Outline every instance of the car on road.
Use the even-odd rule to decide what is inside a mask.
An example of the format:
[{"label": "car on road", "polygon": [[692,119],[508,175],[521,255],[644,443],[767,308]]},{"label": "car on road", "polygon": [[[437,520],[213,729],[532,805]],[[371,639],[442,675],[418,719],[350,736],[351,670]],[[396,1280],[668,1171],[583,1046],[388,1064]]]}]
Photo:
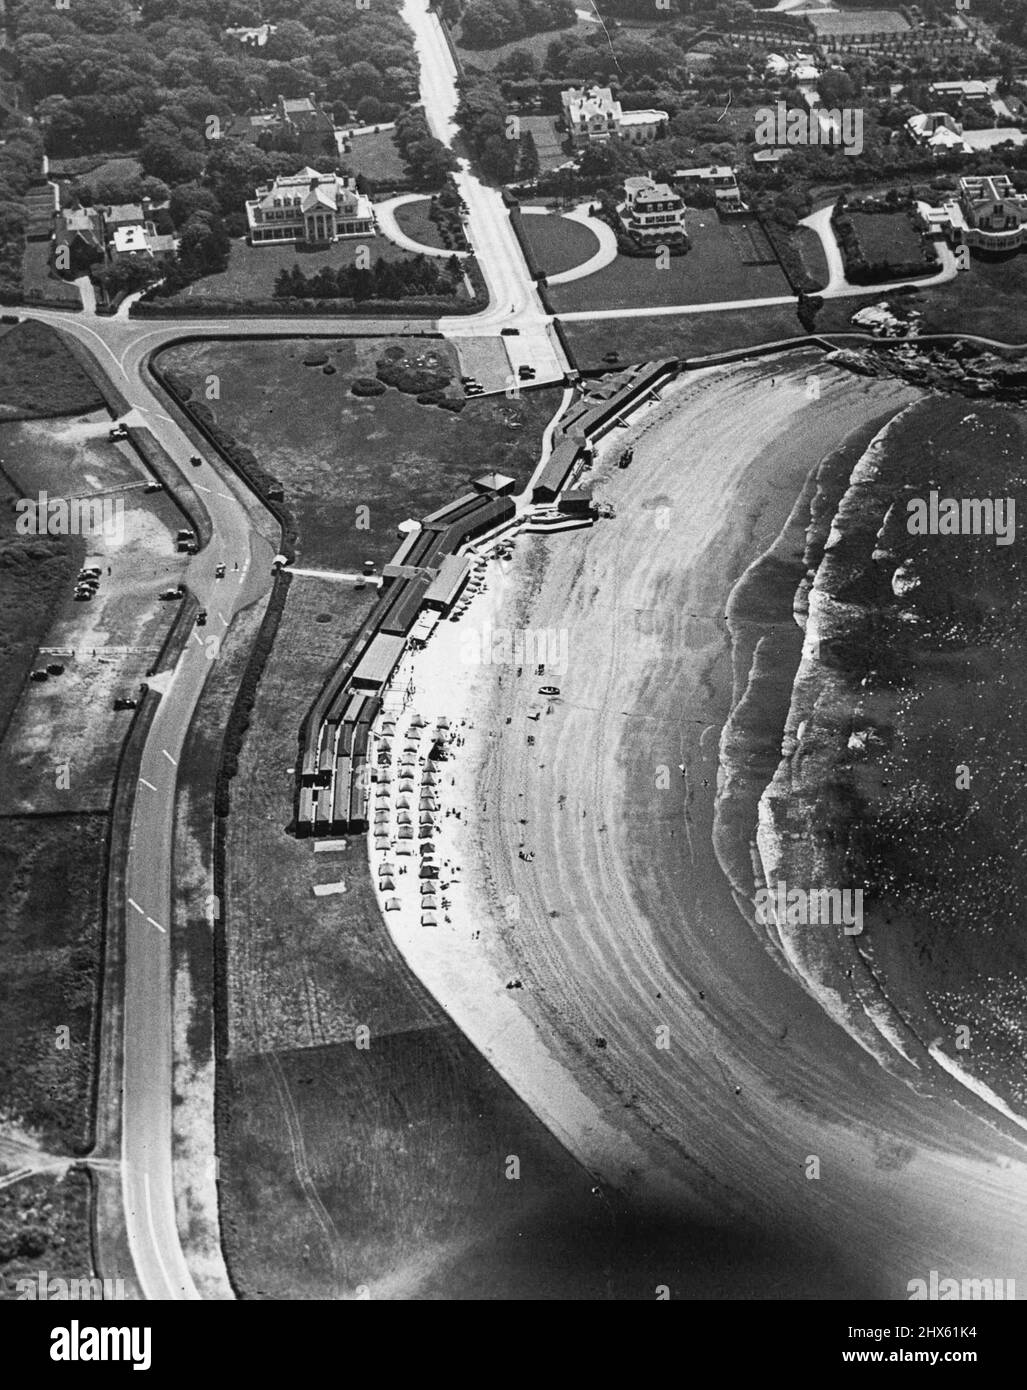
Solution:
[{"label": "car on road", "polygon": [[466,375],[461,377],[461,383],[465,385],[471,384],[475,384],[475,378]]},{"label": "car on road", "polygon": [[195,532],[190,529],[179,529],[176,535],[176,541],[179,542],[195,539]]},{"label": "car on road", "polygon": [[539,688],[539,695],[556,696],[560,695],[560,688],[553,686],[544,686]]},{"label": "car on road", "polygon": [[196,622],[197,626],[206,626],[208,618],[208,613],[206,609],[201,609],[197,615]]},{"label": "car on road", "polygon": [[176,548],[179,553],[192,554],[198,553],[198,544],[193,540],[187,540],[183,541],[179,541]]},{"label": "car on road", "polygon": [[108,434],[109,441],[113,442],[126,439],[128,438],[128,428],[123,424],[118,424],[109,429]]},{"label": "car on road", "polygon": [[534,379],[536,375],[536,370],[529,365],[521,365],[518,369],[518,375],[520,379]]},{"label": "car on road", "polygon": [[183,590],[181,585],[177,587],[163,590],[159,595],[160,601],[174,601],[183,598]]},{"label": "car on road", "polygon": [[147,493],[155,493],[163,490],[163,484],[159,482],[150,482],[145,486],[144,491]]},{"label": "car on road", "polygon": [[215,578],[219,580],[225,578],[226,569],[226,565],[222,563],[217,565],[215,572]]},{"label": "car on road", "polygon": [[465,394],[468,396],[477,396],[484,393],[484,388],[479,385],[470,385],[465,388]]},{"label": "car on road", "polygon": [[504,327],[501,331],[501,336],[519,336],[519,329],[514,327]]},{"label": "car on road", "polygon": [[73,597],[75,601],[90,601],[94,598],[96,590],[88,587],[80,586],[75,589]]},{"label": "car on road", "polygon": [[191,465],[195,467],[201,466],[203,461],[200,455],[192,455],[189,460]]},{"label": "car on road", "polygon": [[80,570],[79,578],[83,580],[88,579],[92,579],[99,580],[102,571],[97,567],[85,567]]},{"label": "car on road", "polygon": [[132,697],[116,697],[112,707],[116,710],[124,710],[137,708],[138,700]]}]

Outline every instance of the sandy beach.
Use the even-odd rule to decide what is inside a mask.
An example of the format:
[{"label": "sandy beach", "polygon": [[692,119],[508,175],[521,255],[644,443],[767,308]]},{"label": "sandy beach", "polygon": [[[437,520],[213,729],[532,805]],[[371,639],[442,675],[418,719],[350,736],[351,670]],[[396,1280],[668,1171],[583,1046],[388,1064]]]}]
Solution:
[{"label": "sandy beach", "polygon": [[[1019,1229],[1027,1212],[1027,1174],[1022,1147],[959,1104],[940,1067],[922,1096],[877,1065],[789,978],[742,914],[713,842],[721,733],[742,695],[750,656],[725,616],[730,594],[748,569],[779,542],[812,470],[857,435],[866,437],[916,397],[910,387],[835,373],[813,354],[682,377],[602,447],[593,469],[594,493],[616,511],[589,531],[518,539],[512,562],[488,561],[484,585],[458,622],[442,622],[423,652],[408,654],[394,688],[411,690],[395,726],[397,759],[414,711],[426,722],[415,747],[423,756],[440,715],[449,720],[450,756],[441,766],[433,840],[440,865],[438,925],[421,926],[417,839],[410,858],[370,849],[375,876],[382,859],[414,866],[396,877],[385,924],[414,971],[479,1050],[604,1187],[616,1188],[640,1212],[697,1216],[723,1232],[752,1232],[802,1253],[799,1262],[782,1260],[776,1287],[738,1289],[738,1296],[904,1298],[908,1281],[936,1270],[955,1277],[1027,1277]],[[525,629],[550,631],[566,642],[566,670],[467,661],[476,635]],[[636,452],[629,470],[614,465],[629,436]]]}]

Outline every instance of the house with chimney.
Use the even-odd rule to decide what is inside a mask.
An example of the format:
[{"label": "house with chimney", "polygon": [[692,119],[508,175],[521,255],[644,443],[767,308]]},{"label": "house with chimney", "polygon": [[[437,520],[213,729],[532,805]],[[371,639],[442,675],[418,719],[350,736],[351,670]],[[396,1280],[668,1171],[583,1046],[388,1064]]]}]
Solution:
[{"label": "house with chimney", "polygon": [[1007,175],[965,177],[960,179],[957,197],[936,208],[920,203],[918,210],[920,224],[930,235],[943,236],[955,245],[963,245],[979,251],[998,253],[1016,251],[1027,245],[1027,194],[1019,193]]},{"label": "house with chimney", "polygon": [[623,230],[641,245],[650,245],[687,239],[685,224],[686,207],[682,198],[666,183],[658,183],[648,177],[629,177],[625,182],[625,202],[617,209]]},{"label": "house with chimney", "polygon": [[278,177],[274,182],[257,188],[255,197],[246,203],[250,242],[253,246],[294,242],[314,244],[332,242],[345,237],[374,235],[376,225],[371,200],[357,191],[355,179],[335,173],[324,174],[308,166],[294,175]]},{"label": "house with chimney", "polygon": [[280,94],[273,108],[240,116],[232,121],[225,132],[228,136],[242,139],[266,149],[275,149],[299,154],[304,159],[314,161],[327,153],[334,153],[337,149],[333,117],[318,104],[315,93],[309,93],[306,97],[288,98]]},{"label": "house with chimney", "polygon": [[594,144],[606,143],[615,136],[634,143],[646,143],[654,139],[666,127],[669,117],[667,111],[655,110],[624,111],[619,100],[613,97],[611,88],[595,85],[587,89],[570,88],[563,91],[561,95],[565,123],[574,150],[582,149]]}]

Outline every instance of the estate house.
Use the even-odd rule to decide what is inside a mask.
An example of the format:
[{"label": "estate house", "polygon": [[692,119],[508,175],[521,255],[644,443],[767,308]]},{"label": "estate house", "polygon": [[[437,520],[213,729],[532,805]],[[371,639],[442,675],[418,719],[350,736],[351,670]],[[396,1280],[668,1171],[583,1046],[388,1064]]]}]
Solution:
[{"label": "estate house", "polygon": [[258,187],[255,198],[247,201],[246,208],[250,240],[253,245],[289,242],[324,243],[352,236],[372,236],[376,230],[371,200],[357,191],[355,179],[334,174],[323,174],[311,168],[304,168],[294,175],[277,178],[273,183]]}]

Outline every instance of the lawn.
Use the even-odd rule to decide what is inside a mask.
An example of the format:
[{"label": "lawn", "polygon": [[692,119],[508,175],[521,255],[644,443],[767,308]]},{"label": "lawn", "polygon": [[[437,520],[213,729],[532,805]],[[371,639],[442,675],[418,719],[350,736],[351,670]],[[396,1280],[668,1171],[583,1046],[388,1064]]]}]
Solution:
[{"label": "lawn", "polygon": [[854,212],[851,216],[852,225],[865,259],[869,264],[884,263],[905,265],[919,260],[925,243],[905,213],[885,214],[870,214]]},{"label": "lawn", "polygon": [[390,129],[376,133],[352,136],[350,140],[351,149],[341,155],[342,170],[354,175],[361,174],[379,186],[386,184],[391,180],[401,181],[409,177],[404,159],[395,141],[394,131]]},{"label": "lawn", "polygon": [[213,299],[241,302],[272,300],[276,278],[282,269],[290,270],[296,263],[308,277],[326,265],[337,268],[354,264],[358,247],[368,247],[372,266],[380,257],[388,261],[410,260],[412,254],[381,235],[342,240],[323,250],[307,251],[293,244],[250,246],[243,240],[233,240],[229,264],[226,271],[203,278],[171,298],[167,303],[180,304]]},{"label": "lawn", "polygon": [[22,419],[83,413],[102,407],[103,402],[94,384],[64,345],[59,333],[45,325],[25,320],[0,339],[0,420]]},{"label": "lawn", "polygon": [[526,50],[534,54],[540,63],[544,61],[550,44],[565,37],[581,40],[586,40],[601,30],[595,22],[579,19],[575,25],[561,29],[532,34],[497,47],[486,49],[472,49],[463,46],[460,41],[458,25],[454,30],[454,38],[458,52],[466,66],[489,70],[497,66],[503,59],[516,50]]},{"label": "lawn", "polygon": [[622,365],[667,356],[694,357],[802,335],[804,331],[798,321],[795,309],[789,306],[772,306],[750,310],[718,312],[683,316],[643,317],[613,321],[569,322],[563,325],[580,369],[610,368],[603,360],[605,355],[616,348]]},{"label": "lawn", "polygon": [[540,267],[548,275],[554,275],[581,265],[599,250],[599,239],[587,226],[562,216],[530,213],[523,217],[522,224]]},{"label": "lawn", "polygon": [[800,226],[792,235],[794,243],[798,250],[807,272],[821,287],[828,283],[829,271],[826,254],[821,239],[812,228]]},{"label": "lawn", "polygon": [[437,225],[429,216],[431,205],[430,199],[426,198],[418,201],[399,206],[395,211],[396,220],[400,228],[406,235],[422,245],[444,249],[445,245]]},{"label": "lawn", "polygon": [[98,182],[128,183],[142,175],[143,169],[139,160],[131,156],[97,154],[64,159],[50,159],[50,175],[55,179],[87,184],[92,187]]},{"label": "lawn", "polygon": [[[201,393],[206,374],[217,373],[221,382],[221,401],[209,403],[222,427],[255,452],[260,463],[284,483],[287,504],[298,517],[300,564],[352,571],[366,558],[386,562],[398,544],[396,526],[407,517],[421,515],[462,491],[467,480],[488,468],[506,472],[523,486],[537,462],[538,439],[561,397],[558,387],[524,392],[517,402],[505,398],[469,400],[461,414],[417,403],[416,398],[390,387],[383,396],[363,398],[352,395],[349,387],[356,377],[375,375],[377,358],[390,346],[389,339],[266,341],[240,345],[185,343],[162,354],[161,365],[174,370]],[[456,380],[461,372],[453,349],[441,339],[408,340],[391,345],[421,358],[420,364]],[[335,370],[331,376],[302,362],[326,357]]]},{"label": "lawn", "polygon": [[541,172],[547,172],[567,162],[570,156],[563,146],[566,135],[557,129],[557,117],[550,115],[520,116],[522,130],[531,133],[535,142]]},{"label": "lawn", "polygon": [[550,292],[556,313],[594,309],[698,304],[790,295],[789,283],[778,265],[744,265],[736,230],[730,222],[721,222],[713,210],[690,210],[685,223],[693,245],[684,256],[671,256],[668,267],[661,269],[656,259],[619,256],[612,264],[597,273],[565,285],[553,286]]},{"label": "lawn", "polygon": [[73,309],[81,308],[81,297],[77,288],[72,284],[58,277],[52,270],[50,264],[51,243],[47,241],[26,241],[22,259],[22,281],[25,304],[46,302]]}]

